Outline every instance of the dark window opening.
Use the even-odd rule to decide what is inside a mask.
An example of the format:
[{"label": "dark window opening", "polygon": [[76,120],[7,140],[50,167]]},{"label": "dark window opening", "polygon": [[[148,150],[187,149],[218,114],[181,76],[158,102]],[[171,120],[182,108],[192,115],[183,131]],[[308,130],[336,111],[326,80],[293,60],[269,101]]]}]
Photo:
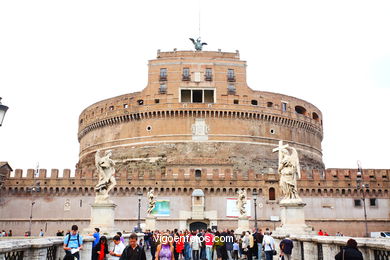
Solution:
[{"label": "dark window opening", "polygon": [[181,102],[191,102],[191,90],[181,90]]},{"label": "dark window opening", "polygon": [[162,94],[166,94],[167,92],[167,86],[164,84],[160,84],[159,93]]},{"label": "dark window opening", "polygon": [[193,90],[192,93],[192,102],[195,103],[202,103],[203,101],[203,95],[202,90]]},{"label": "dark window opening", "polygon": [[153,100],[155,101],[155,105],[156,104],[160,103],[160,100],[158,99]]},{"label": "dark window opening", "polygon": [[80,122],[78,123],[82,124],[83,123],[83,119],[80,119]]},{"label": "dark window opening", "polygon": [[204,90],[204,102],[207,103],[214,103],[214,91],[212,90]]},{"label": "dark window opening", "polygon": [[306,109],[304,107],[300,106],[295,106],[295,109],[296,113],[304,115],[306,114]]},{"label": "dark window opening", "polygon": [[271,102],[267,102],[267,107],[273,107],[273,103]]},{"label": "dark window opening", "polygon": [[197,178],[201,178],[201,170],[197,169],[196,171],[195,169],[195,177]]},{"label": "dark window opening", "polygon": [[205,80],[208,81],[212,81],[212,69],[210,68],[206,68],[205,75]]},{"label": "dark window opening", "polygon": [[227,74],[227,80],[230,82],[235,82],[235,77],[234,70],[232,69],[228,69]]},{"label": "dark window opening", "polygon": [[239,104],[239,100],[236,99],[232,102],[235,104]]},{"label": "dark window opening", "polygon": [[123,107],[124,108],[128,108],[128,104],[124,104]]},{"label": "dark window opening", "polygon": [[185,81],[190,81],[190,69],[188,68],[183,68],[182,80]]},{"label": "dark window opening", "polygon": [[251,100],[251,105],[253,105],[257,106],[258,105],[258,101],[256,100]]},{"label": "dark window opening", "polygon": [[138,105],[143,105],[144,103],[145,102],[141,99],[139,100],[137,100]]},{"label": "dark window opening", "polygon": [[230,84],[228,86],[228,94],[235,94],[236,93],[236,89],[234,85]]},{"label": "dark window opening", "polygon": [[167,69],[165,68],[161,68],[160,71],[160,81],[166,81],[167,79]]},{"label": "dark window opening", "polygon": [[360,207],[361,205],[361,200],[359,199],[355,199],[354,202],[354,206],[356,207]]},{"label": "dark window opening", "polygon": [[312,118],[317,121],[319,121],[319,117],[317,113],[313,112],[312,114]]},{"label": "dark window opening", "polygon": [[287,103],[282,102],[282,112],[286,112],[287,110]]},{"label": "dark window opening", "polygon": [[375,198],[371,198],[369,199],[370,201],[370,206],[377,206],[377,199]]},{"label": "dark window opening", "polygon": [[115,110],[114,109],[114,106],[110,106],[109,109],[111,111]]},{"label": "dark window opening", "polygon": [[275,200],[276,199],[275,190],[272,186],[270,189],[269,187],[269,200]]}]

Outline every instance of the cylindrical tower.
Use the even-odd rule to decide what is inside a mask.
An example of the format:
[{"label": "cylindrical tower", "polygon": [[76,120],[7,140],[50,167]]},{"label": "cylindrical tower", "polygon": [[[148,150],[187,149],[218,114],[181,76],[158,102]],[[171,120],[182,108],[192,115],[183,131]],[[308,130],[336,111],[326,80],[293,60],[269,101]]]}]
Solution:
[{"label": "cylindrical tower", "polygon": [[100,101],[84,109],[79,118],[79,128],[78,137],[80,144],[80,156],[78,168],[82,169],[94,166],[94,155],[96,151],[109,149],[113,151],[113,158],[125,167],[130,162],[141,162],[154,163],[163,169],[168,165],[174,165],[179,162],[201,168],[203,164],[230,165],[236,170],[245,172],[251,170],[257,173],[268,173],[277,170],[277,154],[272,154],[272,149],[278,145],[278,141],[282,140],[298,150],[302,169],[325,169],[322,161],[321,142],[323,137],[322,112],[313,105],[303,100],[285,95],[252,90],[246,83],[246,62],[240,60],[238,51],[234,53],[207,51],[183,51],[159,52],[156,59],[149,61],[148,84],[142,91],[123,95]]}]

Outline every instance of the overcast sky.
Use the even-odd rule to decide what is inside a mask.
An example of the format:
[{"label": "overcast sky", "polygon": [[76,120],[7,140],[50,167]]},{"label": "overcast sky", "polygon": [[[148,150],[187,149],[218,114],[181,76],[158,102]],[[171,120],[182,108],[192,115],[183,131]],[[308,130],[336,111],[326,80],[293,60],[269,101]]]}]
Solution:
[{"label": "overcast sky", "polygon": [[23,1],[0,1],[0,96],[9,109],[0,132],[0,161],[8,161],[13,168],[35,168],[38,161],[41,168],[74,168],[78,160],[79,146],[77,139],[78,116],[84,108],[100,100],[123,94],[142,90],[147,82],[147,60],[156,58],[157,49],[168,51],[173,49],[188,50],[193,48],[188,38],[198,36],[198,5],[201,11],[201,39],[208,43],[204,50],[240,51],[241,58],[248,63],[248,84],[252,89],[281,93],[297,97],[313,103],[323,112],[324,122],[323,159],[327,168],[355,168],[358,159],[365,168],[390,168],[390,116],[390,1],[290,1],[261,1],[199,0],[157,1],[48,1]]}]

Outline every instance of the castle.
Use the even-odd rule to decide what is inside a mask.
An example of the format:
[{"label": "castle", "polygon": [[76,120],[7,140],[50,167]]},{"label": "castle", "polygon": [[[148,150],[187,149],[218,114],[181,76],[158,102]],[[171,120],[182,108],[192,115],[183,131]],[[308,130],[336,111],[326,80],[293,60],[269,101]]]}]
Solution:
[{"label": "castle", "polygon": [[[0,229],[13,229],[15,233],[23,234],[28,229],[31,201],[34,200],[32,217],[33,233],[44,227],[51,234],[60,229],[68,229],[72,223],[88,226],[91,204],[94,198],[94,186],[97,182],[95,174],[95,152],[102,150],[111,150],[115,162],[117,184],[111,195],[112,199],[118,206],[116,210],[116,223],[122,230],[129,230],[136,225],[138,212],[138,194],[142,191],[141,221],[146,218],[146,192],[153,188],[158,200],[165,201],[169,208],[157,218],[157,229],[201,227],[236,228],[237,222],[230,201],[235,199],[238,189],[246,188],[250,201],[250,221],[254,223],[254,211],[253,194],[257,194],[257,216],[259,226],[273,228],[277,222],[271,222],[279,215],[278,156],[272,151],[281,139],[298,150],[302,175],[298,182],[299,194],[306,203],[305,212],[307,223],[317,229],[322,229],[334,234],[338,231],[349,235],[364,235],[364,218],[361,200],[362,190],[357,189],[357,169],[326,169],[322,160],[321,143],[323,136],[323,117],[321,111],[309,102],[290,96],[250,89],[246,81],[246,61],[240,60],[239,52],[205,51],[175,51],[169,52],[158,51],[156,59],[148,61],[148,85],[140,92],[126,94],[100,101],[84,109],[79,117],[78,139],[80,144],[79,161],[73,174],[65,169],[61,177],[56,169],[49,172],[41,168],[35,175],[33,168],[24,174],[20,169],[13,170],[6,162],[0,169],[4,182],[1,191]],[[389,170],[364,169],[363,182],[369,184],[369,189],[365,190],[369,231],[389,230]],[[30,189],[38,183],[40,188],[38,193]]]}]

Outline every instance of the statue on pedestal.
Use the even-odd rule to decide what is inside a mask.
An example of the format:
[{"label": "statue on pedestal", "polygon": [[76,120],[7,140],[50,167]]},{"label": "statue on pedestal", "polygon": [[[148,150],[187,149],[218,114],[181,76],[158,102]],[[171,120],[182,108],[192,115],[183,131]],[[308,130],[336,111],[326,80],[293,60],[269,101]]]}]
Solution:
[{"label": "statue on pedestal", "polygon": [[147,194],[148,201],[148,205],[147,214],[150,215],[151,215],[152,210],[156,207],[155,206],[156,203],[153,189],[150,189]]},{"label": "statue on pedestal", "polygon": [[113,203],[109,200],[109,196],[108,194],[111,189],[116,185],[114,162],[111,158],[112,152],[111,150],[105,151],[104,156],[100,158],[100,150],[98,150],[95,155],[95,164],[97,169],[98,177],[98,183],[95,187],[96,195],[95,199],[95,203]]},{"label": "statue on pedestal", "polygon": [[288,200],[301,201],[301,199],[298,194],[297,185],[297,181],[300,177],[300,168],[298,154],[295,148],[291,147],[287,144],[283,146],[283,141],[279,141],[279,146],[272,151],[275,152],[279,152],[279,161],[278,172],[280,175],[280,179],[279,184],[282,192],[283,200],[288,201]]},{"label": "statue on pedestal", "polygon": [[247,194],[245,189],[242,189],[237,192],[238,193],[238,197],[236,202],[236,206],[239,211],[239,217],[245,217],[247,212],[245,207],[247,202]]}]

